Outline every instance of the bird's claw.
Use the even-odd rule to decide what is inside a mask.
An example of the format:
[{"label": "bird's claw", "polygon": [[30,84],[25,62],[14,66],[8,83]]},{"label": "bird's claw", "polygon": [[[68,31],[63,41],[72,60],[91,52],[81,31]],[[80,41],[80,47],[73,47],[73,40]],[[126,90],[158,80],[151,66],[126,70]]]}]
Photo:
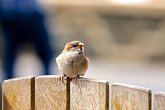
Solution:
[{"label": "bird's claw", "polygon": [[81,77],[78,75],[76,77],[72,78],[73,81],[78,79],[79,78]]},{"label": "bird's claw", "polygon": [[66,76],[62,75],[61,74],[60,79],[63,83],[64,80],[64,77]]}]

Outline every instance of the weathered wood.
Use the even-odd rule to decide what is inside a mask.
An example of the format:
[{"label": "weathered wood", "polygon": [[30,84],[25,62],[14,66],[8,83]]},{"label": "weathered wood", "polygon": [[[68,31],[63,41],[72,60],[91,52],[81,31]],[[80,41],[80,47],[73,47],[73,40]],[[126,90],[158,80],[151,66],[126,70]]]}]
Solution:
[{"label": "weathered wood", "polygon": [[106,81],[100,81],[92,80],[83,78],[79,78],[81,79],[73,80],[71,83],[71,110],[109,110],[109,83]]},{"label": "weathered wood", "polygon": [[34,77],[25,77],[23,78],[17,78],[9,80],[5,80],[3,83],[3,92],[4,110],[34,110]]},{"label": "weathered wood", "polygon": [[111,110],[151,110],[151,90],[146,88],[140,87],[124,84],[119,83],[115,83],[113,84],[112,85],[112,89],[111,94],[112,92],[111,99]]},{"label": "weathered wood", "polygon": [[156,92],[154,95],[155,99],[154,97],[154,110],[165,110],[165,92]]},{"label": "weathered wood", "polygon": [[60,77],[55,75],[52,75],[48,76],[40,76],[36,78],[35,83],[35,110],[69,110],[70,108],[70,86],[69,79],[64,79],[64,81],[61,81]]}]

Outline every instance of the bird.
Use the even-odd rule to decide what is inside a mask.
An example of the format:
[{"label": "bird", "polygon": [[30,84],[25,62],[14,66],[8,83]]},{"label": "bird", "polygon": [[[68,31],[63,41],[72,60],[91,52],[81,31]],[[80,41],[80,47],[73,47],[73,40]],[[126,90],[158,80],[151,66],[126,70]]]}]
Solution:
[{"label": "bird", "polygon": [[65,45],[63,50],[60,55],[56,57],[56,61],[58,68],[62,74],[60,77],[62,81],[64,78],[65,77],[69,78],[73,80],[73,79],[77,79],[81,77],[79,76],[83,76],[86,72],[88,68],[89,59],[87,57],[84,50],[84,45],[85,47],[84,43],[81,42],[77,40],[73,40],[75,41],[71,41],[67,43],[65,44],[67,45]]}]

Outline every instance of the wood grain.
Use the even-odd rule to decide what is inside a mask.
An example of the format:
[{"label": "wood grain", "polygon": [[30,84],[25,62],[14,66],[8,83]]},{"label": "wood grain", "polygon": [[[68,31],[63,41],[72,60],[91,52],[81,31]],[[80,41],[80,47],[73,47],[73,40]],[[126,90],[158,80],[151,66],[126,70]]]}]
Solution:
[{"label": "wood grain", "polygon": [[109,110],[109,83],[106,81],[98,81],[89,79],[81,78],[80,79],[74,80],[71,83],[71,110]]},{"label": "wood grain", "polygon": [[146,88],[139,87],[125,84],[118,83],[114,83],[113,85],[112,83],[112,87],[111,90],[112,88],[111,94],[112,92],[111,99],[111,110],[151,110],[151,90]]},{"label": "wood grain", "polygon": [[154,97],[154,110],[165,110],[165,92],[156,92],[154,95],[155,99]]},{"label": "wood grain", "polygon": [[70,85],[68,78],[66,81],[66,79],[62,82],[59,76],[54,75],[51,75],[47,76],[40,76],[36,78],[35,83],[35,110],[69,110],[70,108]]},{"label": "wood grain", "polygon": [[4,106],[4,110],[34,110],[34,100],[33,102],[34,98],[34,77],[25,77],[23,78],[18,78],[9,80],[5,80],[3,83],[3,96]]}]

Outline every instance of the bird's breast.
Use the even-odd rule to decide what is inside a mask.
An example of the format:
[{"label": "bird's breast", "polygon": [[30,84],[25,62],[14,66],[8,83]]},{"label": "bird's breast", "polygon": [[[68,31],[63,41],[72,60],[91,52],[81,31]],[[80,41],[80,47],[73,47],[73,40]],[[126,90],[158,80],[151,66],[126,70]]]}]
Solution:
[{"label": "bird's breast", "polygon": [[59,56],[58,56],[56,60],[59,68],[62,73],[69,77],[76,77],[78,75],[84,74],[84,73],[86,70],[83,65],[84,65],[85,57],[85,55],[83,54],[79,54],[79,52],[66,52],[68,53],[63,53]]}]

